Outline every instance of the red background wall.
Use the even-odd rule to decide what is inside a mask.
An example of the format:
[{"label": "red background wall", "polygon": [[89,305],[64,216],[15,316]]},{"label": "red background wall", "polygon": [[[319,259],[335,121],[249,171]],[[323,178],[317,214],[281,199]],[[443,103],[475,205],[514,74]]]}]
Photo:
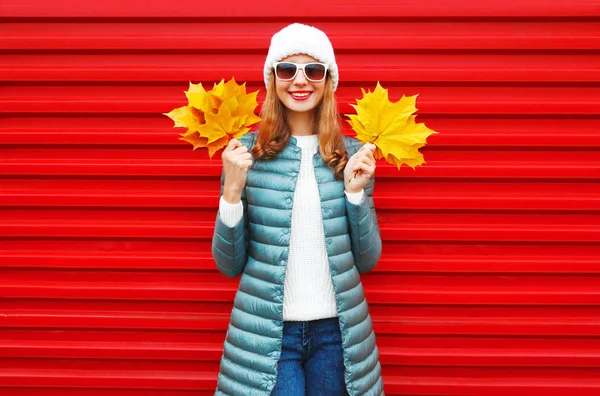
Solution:
[{"label": "red background wall", "polygon": [[419,121],[438,131],[424,151],[427,164],[415,170],[378,164],[376,198],[385,250],[377,271],[363,277],[381,352],[387,394],[394,395],[600,395],[600,28],[599,2],[520,1],[482,2],[423,0],[402,5],[373,1],[350,5],[346,2],[250,4],[246,2],[160,1],[5,1],[0,2],[0,391],[1,395],[195,395],[212,393],[237,281],[218,275],[209,252],[218,199],[220,160],[177,140],[179,133],[162,113],[183,104],[188,81],[209,83],[233,76],[264,94],[261,70],[272,33],[297,20],[324,29],[333,41],[341,71],[340,110],[347,114],[361,87],[372,88],[379,79],[394,98],[418,93]]}]

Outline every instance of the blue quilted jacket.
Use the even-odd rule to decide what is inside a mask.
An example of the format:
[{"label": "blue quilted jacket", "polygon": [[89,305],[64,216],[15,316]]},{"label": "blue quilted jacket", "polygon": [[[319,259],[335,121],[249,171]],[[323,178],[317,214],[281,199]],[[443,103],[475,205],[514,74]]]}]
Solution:
[{"label": "blue quilted jacket", "polygon": [[[220,272],[232,278],[242,274],[236,295],[226,336],[216,391],[216,395],[269,395],[276,382],[278,361],[282,346],[284,281],[289,249],[291,218],[295,186],[300,167],[301,149],[297,147],[295,138],[291,137],[289,143],[273,160],[256,160],[247,176],[246,186],[242,196],[245,216],[233,227],[228,227],[217,217],[213,238],[212,253]],[[359,273],[365,273],[375,268],[381,253],[381,239],[372,197],[374,178],[368,182],[362,202],[356,206],[345,199],[343,181],[335,180],[333,172],[317,152],[313,158],[316,177],[321,200],[323,224],[342,337],[346,386],[350,395],[383,395],[383,383],[376,340]],[[363,145],[357,139],[343,137],[349,156],[353,154]],[[239,140],[250,150],[254,144],[256,133],[249,133]]]}]

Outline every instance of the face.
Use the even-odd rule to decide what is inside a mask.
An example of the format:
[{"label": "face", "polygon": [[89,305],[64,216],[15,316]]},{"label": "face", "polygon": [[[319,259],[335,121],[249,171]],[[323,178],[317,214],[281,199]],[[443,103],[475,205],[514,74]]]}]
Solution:
[{"label": "face", "polygon": [[[318,82],[312,82],[307,79],[302,70],[298,70],[295,78],[290,81],[281,81],[274,76],[275,80],[276,93],[279,99],[288,110],[294,112],[307,112],[313,110],[321,101],[324,95],[325,80]],[[287,57],[281,60],[283,62],[287,61],[301,64],[319,61],[312,57],[304,54],[300,54]]]}]

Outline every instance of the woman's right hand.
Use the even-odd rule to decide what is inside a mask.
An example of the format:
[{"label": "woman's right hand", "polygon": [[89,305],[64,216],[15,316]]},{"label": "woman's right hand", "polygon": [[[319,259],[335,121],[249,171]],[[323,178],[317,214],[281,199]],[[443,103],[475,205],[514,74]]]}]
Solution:
[{"label": "woman's right hand", "polygon": [[231,139],[222,154],[222,159],[225,177],[223,197],[228,203],[235,204],[239,203],[241,199],[241,195],[245,185],[248,171],[252,165],[252,156],[244,145],[236,139]]}]

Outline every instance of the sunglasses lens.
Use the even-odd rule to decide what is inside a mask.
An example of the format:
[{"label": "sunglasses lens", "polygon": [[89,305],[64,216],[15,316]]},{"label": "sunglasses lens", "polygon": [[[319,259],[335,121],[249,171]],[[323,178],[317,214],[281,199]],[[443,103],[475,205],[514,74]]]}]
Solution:
[{"label": "sunglasses lens", "polygon": [[281,63],[277,65],[276,70],[276,74],[279,79],[286,80],[292,79],[296,73],[296,67],[294,64],[290,63]]},{"label": "sunglasses lens", "polygon": [[326,72],[326,67],[322,64],[315,63],[311,63],[311,64],[306,65],[305,70],[307,78],[311,80],[315,80],[319,81],[323,79],[324,79]]}]

